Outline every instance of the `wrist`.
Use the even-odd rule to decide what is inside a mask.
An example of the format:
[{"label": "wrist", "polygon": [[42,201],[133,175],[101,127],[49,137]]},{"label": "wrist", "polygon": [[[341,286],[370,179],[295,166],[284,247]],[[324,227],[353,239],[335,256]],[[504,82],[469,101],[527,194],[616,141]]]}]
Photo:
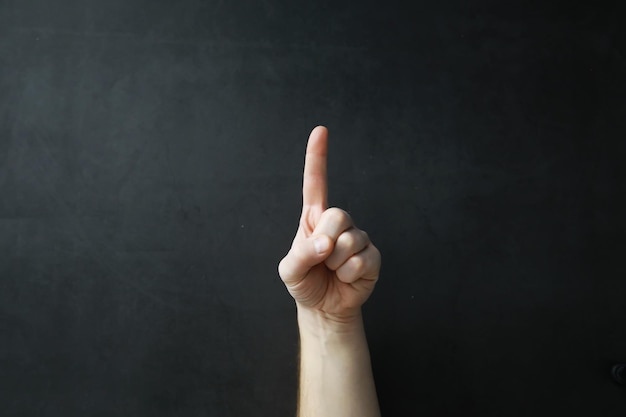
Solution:
[{"label": "wrist", "polygon": [[360,308],[353,312],[340,315],[326,313],[326,312],[301,306],[297,304],[297,318],[300,331],[302,337],[312,336],[315,337],[326,337],[330,336],[351,338],[354,334],[359,335],[364,332],[362,314]]}]

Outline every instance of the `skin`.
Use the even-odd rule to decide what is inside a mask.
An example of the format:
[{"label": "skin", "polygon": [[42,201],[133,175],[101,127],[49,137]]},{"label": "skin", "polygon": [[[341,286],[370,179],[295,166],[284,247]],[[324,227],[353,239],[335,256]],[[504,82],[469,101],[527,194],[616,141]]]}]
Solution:
[{"label": "skin", "polygon": [[300,387],[298,399],[298,417],[322,416],[327,417],[342,416],[378,417],[380,413],[371,367],[370,357],[364,330],[361,307],[371,294],[379,277],[381,255],[365,232],[357,228],[348,213],[338,208],[327,208],[327,165],[328,131],[324,126],[317,126],[310,134],[306,152],[303,180],[303,205],[298,230],[288,253],[279,263],[279,275],[296,303],[300,336]]}]

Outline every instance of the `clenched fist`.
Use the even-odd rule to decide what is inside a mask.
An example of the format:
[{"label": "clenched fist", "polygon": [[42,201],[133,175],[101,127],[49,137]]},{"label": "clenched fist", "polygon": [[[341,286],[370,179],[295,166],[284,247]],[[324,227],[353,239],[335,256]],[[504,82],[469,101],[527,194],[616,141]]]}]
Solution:
[{"label": "clenched fist", "polygon": [[367,300],[374,288],[379,276],[381,258],[380,253],[370,240],[367,234],[355,226],[349,214],[338,208],[327,208],[327,165],[328,131],[324,126],[317,126],[310,134],[306,152],[303,181],[303,205],[299,226],[290,250],[279,264],[279,275],[296,302],[299,309],[306,309],[321,313],[325,317],[334,321],[347,322],[360,315],[360,307]]}]

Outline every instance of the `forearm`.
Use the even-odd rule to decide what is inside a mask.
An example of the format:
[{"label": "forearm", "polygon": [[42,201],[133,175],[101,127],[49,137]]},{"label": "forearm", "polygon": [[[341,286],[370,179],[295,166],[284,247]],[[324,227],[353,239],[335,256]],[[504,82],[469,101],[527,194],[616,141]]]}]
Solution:
[{"label": "forearm", "polygon": [[372,371],[370,356],[363,323],[362,316],[348,323],[329,321],[311,310],[298,308],[298,321],[300,332],[300,386],[298,404],[298,417],[379,417],[380,413]]}]

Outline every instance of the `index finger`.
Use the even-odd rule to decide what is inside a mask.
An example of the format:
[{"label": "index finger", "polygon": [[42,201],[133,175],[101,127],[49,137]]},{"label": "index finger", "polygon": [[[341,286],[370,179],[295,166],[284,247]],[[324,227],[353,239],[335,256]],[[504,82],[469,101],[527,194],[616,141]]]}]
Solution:
[{"label": "index finger", "polygon": [[306,151],[303,181],[303,206],[314,206],[319,207],[324,211],[327,207],[327,160],[328,138],[328,130],[323,126],[317,126],[312,131],[309,138]]}]

